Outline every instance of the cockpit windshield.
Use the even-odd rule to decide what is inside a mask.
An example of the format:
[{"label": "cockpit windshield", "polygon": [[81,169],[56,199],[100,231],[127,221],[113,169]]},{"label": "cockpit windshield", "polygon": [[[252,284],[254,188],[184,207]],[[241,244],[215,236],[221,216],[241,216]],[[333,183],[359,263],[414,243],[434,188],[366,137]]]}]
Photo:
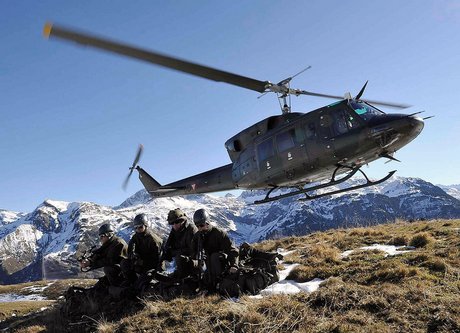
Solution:
[{"label": "cockpit windshield", "polygon": [[381,111],[368,104],[361,102],[359,102],[351,101],[350,104],[353,109],[361,118],[367,122],[371,120],[373,118],[377,116],[384,115],[384,112]]}]

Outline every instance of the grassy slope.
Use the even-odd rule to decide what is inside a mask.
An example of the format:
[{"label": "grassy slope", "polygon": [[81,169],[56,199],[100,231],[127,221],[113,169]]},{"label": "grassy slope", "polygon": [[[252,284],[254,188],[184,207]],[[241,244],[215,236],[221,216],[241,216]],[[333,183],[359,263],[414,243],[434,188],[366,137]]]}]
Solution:
[{"label": "grassy slope", "polygon": [[[460,220],[442,220],[426,222],[388,224],[373,227],[331,231],[264,242],[258,245],[259,249],[274,250],[279,247],[296,251],[285,258],[285,262],[300,263],[287,278],[302,282],[318,277],[328,280],[313,294],[282,295],[256,299],[242,297],[238,303],[222,299],[216,296],[187,299],[180,298],[168,302],[160,301],[146,301],[143,309],[114,322],[108,322],[100,318],[86,321],[92,330],[103,332],[220,332],[297,332],[460,332]],[[55,331],[76,330],[59,315],[58,310],[51,310],[39,318],[22,325],[18,332],[39,332],[43,330]],[[341,259],[340,252],[375,243],[416,246],[415,251],[392,257],[385,257],[384,253],[377,251],[357,251],[347,258]]]}]

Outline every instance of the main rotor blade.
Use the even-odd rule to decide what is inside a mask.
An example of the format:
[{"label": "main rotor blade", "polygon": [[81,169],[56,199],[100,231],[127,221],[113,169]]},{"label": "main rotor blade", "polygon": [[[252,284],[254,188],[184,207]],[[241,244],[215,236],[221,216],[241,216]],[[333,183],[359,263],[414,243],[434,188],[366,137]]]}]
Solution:
[{"label": "main rotor blade", "polygon": [[411,107],[412,105],[398,103],[394,103],[390,102],[380,101],[366,99],[362,99],[360,100],[374,105],[379,105],[388,107],[393,108],[399,109],[403,109]]},{"label": "main rotor blade", "polygon": [[321,97],[335,99],[339,99],[341,100],[345,98],[343,96],[324,94],[311,92],[304,90],[296,90],[295,93],[297,95],[301,95],[299,94],[313,96],[317,97]]},{"label": "main rotor blade", "polygon": [[[402,109],[410,107],[411,105],[396,103],[380,101],[365,99],[359,99],[362,101],[369,102],[367,103],[378,105],[394,108]],[[301,95],[299,94],[306,95],[320,97],[335,99],[339,99],[340,100],[344,99],[344,96],[332,95],[317,93],[307,91],[303,90],[296,90],[295,93],[297,95]]]},{"label": "main rotor blade", "polygon": [[46,23],[43,32],[46,37],[58,38],[75,42],[84,45],[131,57],[155,64],[219,82],[224,82],[259,92],[264,92],[269,81],[261,81],[232,73],[201,65],[152,51],[143,49],[104,38],[93,36],[88,34]]}]

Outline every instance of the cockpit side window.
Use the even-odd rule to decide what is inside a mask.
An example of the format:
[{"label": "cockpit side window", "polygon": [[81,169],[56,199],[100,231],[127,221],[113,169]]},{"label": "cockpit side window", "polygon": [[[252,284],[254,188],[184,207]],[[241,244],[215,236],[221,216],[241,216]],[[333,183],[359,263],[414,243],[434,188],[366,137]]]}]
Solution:
[{"label": "cockpit side window", "polygon": [[357,102],[351,101],[350,104],[355,113],[365,121],[367,122],[373,118],[384,114],[385,113],[368,104],[363,102]]},{"label": "cockpit side window", "polygon": [[340,109],[332,110],[331,114],[333,119],[332,128],[333,136],[336,136],[344,134],[353,129],[357,128],[361,125],[357,119],[344,108]]}]

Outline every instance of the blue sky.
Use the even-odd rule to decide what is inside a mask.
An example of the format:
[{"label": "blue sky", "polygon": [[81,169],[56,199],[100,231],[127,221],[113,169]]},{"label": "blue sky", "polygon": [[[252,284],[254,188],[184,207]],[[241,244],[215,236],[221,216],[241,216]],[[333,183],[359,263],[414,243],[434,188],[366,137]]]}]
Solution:
[{"label": "blue sky", "polygon": [[[293,81],[294,87],[311,91],[342,95],[348,91],[356,95],[365,81],[370,80],[364,97],[413,104],[407,113],[426,109],[425,116],[434,115],[418,138],[395,155],[402,163],[373,163],[365,170],[373,177],[379,177],[394,169],[398,170],[397,175],[419,177],[434,183],[451,184],[459,183],[460,150],[457,143],[460,126],[457,98],[460,87],[460,1],[233,1],[138,1],[130,3],[119,1],[2,1],[0,13],[0,113],[0,208],[28,212],[47,198],[68,201],[91,201],[115,206],[142,187],[135,173],[126,193],[120,188],[140,142],[146,148],[140,164],[163,184],[230,162],[223,143],[239,131],[268,116],[279,113],[278,102],[272,95],[257,100],[258,93],[222,83],[217,83],[119,56],[42,37],[43,24],[48,21],[119,40],[260,80],[280,81],[310,65],[314,66]],[[293,98],[293,111],[306,112],[333,101],[308,97]]]}]

